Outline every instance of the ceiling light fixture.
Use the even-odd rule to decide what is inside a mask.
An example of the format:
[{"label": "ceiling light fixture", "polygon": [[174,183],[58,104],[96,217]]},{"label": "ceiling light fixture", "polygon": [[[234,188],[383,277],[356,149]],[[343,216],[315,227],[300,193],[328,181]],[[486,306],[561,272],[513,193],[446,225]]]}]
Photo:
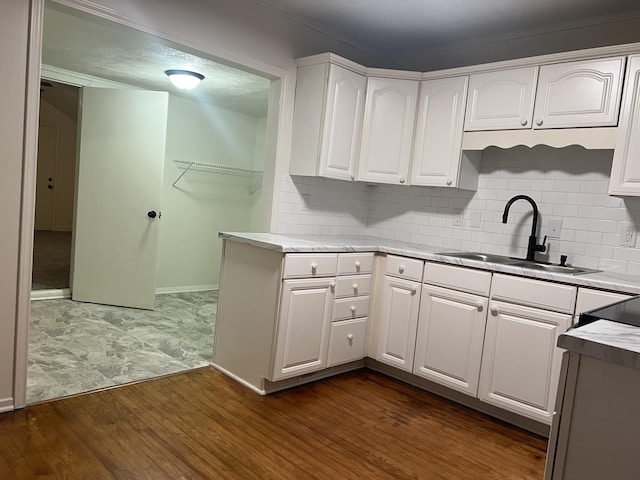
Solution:
[{"label": "ceiling light fixture", "polygon": [[166,70],[165,73],[169,78],[172,83],[179,89],[189,90],[194,88],[205,78],[204,75],[194,72],[186,70],[173,69],[171,70]]}]

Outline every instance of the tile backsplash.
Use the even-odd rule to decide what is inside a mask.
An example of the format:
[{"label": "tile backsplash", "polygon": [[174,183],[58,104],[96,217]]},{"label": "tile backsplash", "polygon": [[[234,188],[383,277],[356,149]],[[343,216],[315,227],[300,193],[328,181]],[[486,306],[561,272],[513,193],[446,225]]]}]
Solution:
[{"label": "tile backsplash", "polygon": [[532,220],[532,210],[527,201],[516,201],[511,208],[507,224],[501,223],[505,203],[514,195],[523,194],[533,197],[539,208],[539,242],[549,233],[549,220],[561,220],[560,238],[548,238],[546,252],[536,257],[557,263],[561,254],[567,255],[570,264],[640,276],[640,249],[620,246],[622,234],[630,226],[637,230],[640,226],[640,199],[611,197],[607,193],[613,151],[607,150],[586,150],[578,146],[559,149],[540,146],[534,148],[520,147],[509,149],[489,148],[483,152],[477,192],[453,189],[353,183],[320,178],[282,176],[278,232],[286,234],[363,234],[404,241],[431,247],[436,250],[457,249],[524,257]]}]

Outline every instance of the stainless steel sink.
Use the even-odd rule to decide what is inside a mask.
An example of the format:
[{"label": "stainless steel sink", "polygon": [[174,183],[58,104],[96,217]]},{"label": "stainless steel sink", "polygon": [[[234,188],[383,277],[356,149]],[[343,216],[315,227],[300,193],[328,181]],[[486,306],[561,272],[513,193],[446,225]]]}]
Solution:
[{"label": "stainless steel sink", "polygon": [[591,269],[567,265],[563,266],[542,262],[537,262],[493,254],[487,254],[479,252],[441,252],[436,254],[438,255],[459,258],[489,263],[493,263],[520,267],[528,269],[548,272],[553,273],[561,273],[571,275],[579,275],[597,272],[598,270]]}]

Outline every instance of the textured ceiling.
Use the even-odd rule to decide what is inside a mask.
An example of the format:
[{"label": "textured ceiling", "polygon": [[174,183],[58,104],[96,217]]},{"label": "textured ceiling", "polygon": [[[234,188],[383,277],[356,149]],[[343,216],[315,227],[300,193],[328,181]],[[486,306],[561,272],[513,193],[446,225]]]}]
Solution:
[{"label": "textured ceiling", "polygon": [[[44,64],[75,72],[150,90],[167,91],[172,94],[209,102],[224,108],[258,117],[266,116],[270,80],[182,51],[155,37],[135,30],[111,23],[74,16],[58,8],[46,7],[45,11],[42,60]],[[189,91],[182,91],[173,86],[163,72],[168,69],[188,69],[202,74],[206,77],[196,89]]]},{"label": "textured ceiling", "polygon": [[483,38],[500,36],[515,37],[525,36],[529,33],[571,29],[580,24],[597,23],[609,20],[614,16],[640,16],[640,2],[636,0],[347,0],[254,0],[258,3],[365,51],[384,57],[395,55],[406,55],[408,51],[422,51],[473,42]]}]

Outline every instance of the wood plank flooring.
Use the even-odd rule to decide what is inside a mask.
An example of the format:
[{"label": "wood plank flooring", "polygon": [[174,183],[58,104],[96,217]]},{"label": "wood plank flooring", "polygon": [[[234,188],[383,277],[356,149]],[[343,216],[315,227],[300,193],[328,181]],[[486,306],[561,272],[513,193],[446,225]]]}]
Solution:
[{"label": "wood plank flooring", "polygon": [[544,467],[546,440],[410,386],[365,369],[264,397],[257,395],[209,367],[195,371],[39,405],[0,415],[0,479],[156,479],[405,479],[542,480]]}]

